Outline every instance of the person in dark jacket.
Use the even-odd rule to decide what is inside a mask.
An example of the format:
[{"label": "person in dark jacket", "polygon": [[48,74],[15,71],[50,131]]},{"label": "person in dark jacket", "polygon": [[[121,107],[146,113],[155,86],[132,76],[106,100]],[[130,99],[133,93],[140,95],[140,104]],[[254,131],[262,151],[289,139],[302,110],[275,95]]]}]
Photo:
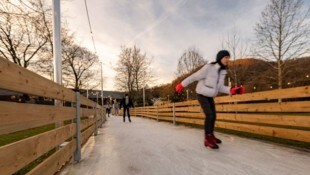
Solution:
[{"label": "person in dark jacket", "polygon": [[205,115],[205,125],[204,123],[205,131],[205,138],[204,142],[205,146],[210,148],[215,149],[219,148],[217,144],[222,141],[214,136],[214,127],[216,119],[216,111],[215,107],[214,98],[219,92],[228,94],[232,95],[239,94],[244,94],[244,87],[240,87],[236,86],[234,87],[224,86],[224,80],[227,73],[227,67],[230,57],[229,51],[223,50],[217,52],[216,61],[205,65],[199,70],[185,79],[179,84],[176,87],[176,92],[180,93],[183,88],[187,86],[193,82],[198,81],[196,88],[197,97],[201,107]]},{"label": "person in dark jacket", "polygon": [[134,108],[133,103],[131,99],[128,95],[129,94],[125,94],[125,97],[121,100],[120,105],[120,110],[123,106],[123,122],[125,122],[126,111],[127,113],[127,114],[129,122],[131,122],[130,115],[129,107],[130,109],[131,107]]}]

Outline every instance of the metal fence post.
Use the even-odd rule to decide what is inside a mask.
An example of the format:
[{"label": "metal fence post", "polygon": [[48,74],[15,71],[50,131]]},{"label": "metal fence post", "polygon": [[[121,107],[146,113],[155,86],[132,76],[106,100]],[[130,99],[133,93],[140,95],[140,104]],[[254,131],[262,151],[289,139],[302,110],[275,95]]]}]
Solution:
[{"label": "metal fence post", "polygon": [[106,121],[106,118],[104,116],[104,108],[102,104],[101,108],[101,112],[102,124]]},{"label": "metal fence post", "polygon": [[158,108],[158,106],[156,106],[156,109],[157,121],[159,121]]},{"label": "metal fence post", "polygon": [[173,103],[173,124],[175,125],[176,124],[175,117],[175,103]]},{"label": "metal fence post", "polygon": [[[94,135],[95,137],[98,133],[98,129],[97,126],[98,128],[97,117],[97,110],[96,106],[94,107],[95,113],[94,117],[95,123]],[[96,103],[96,105],[97,105],[97,104]]]},{"label": "metal fence post", "polygon": [[76,121],[75,119],[76,127],[76,137],[75,135],[76,141],[76,149],[74,153],[74,161],[75,161],[79,162],[81,159],[81,119],[80,108],[81,110],[80,105],[80,92],[77,91],[76,94]]}]

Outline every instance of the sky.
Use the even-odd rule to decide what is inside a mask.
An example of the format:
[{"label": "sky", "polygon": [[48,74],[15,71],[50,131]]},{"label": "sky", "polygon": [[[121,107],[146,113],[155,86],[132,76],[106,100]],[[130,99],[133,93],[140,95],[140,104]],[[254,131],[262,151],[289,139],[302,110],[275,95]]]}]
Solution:
[{"label": "sky", "polygon": [[[155,0],[88,0],[87,5],[97,54],[103,63],[104,86],[104,90],[115,90],[114,83],[114,77],[117,75],[113,69],[118,61],[118,56],[121,50],[121,46],[131,47],[135,45],[152,60],[151,71],[156,80],[151,86],[169,83],[175,79],[175,75],[177,68],[178,59],[188,48],[193,47],[197,48],[205,60],[210,61],[214,61],[216,53],[222,49],[222,41],[232,31],[237,30],[243,40],[252,40],[254,37],[254,25],[258,23],[262,12],[269,1],[265,0]],[[91,51],[95,51],[92,41],[84,0],[63,0],[61,3],[62,20],[75,35],[77,43],[87,48]]]}]

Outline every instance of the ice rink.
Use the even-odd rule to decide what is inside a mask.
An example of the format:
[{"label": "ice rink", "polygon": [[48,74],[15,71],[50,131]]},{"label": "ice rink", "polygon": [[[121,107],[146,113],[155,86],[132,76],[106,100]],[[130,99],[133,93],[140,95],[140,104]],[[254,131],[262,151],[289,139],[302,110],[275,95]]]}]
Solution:
[{"label": "ice rink", "polygon": [[154,120],[132,117],[132,122],[123,122],[121,117],[110,116],[107,121],[100,130],[96,137],[92,136],[82,149],[82,160],[78,163],[74,163],[69,165],[62,170],[61,175],[308,175],[310,172],[310,152],[295,149],[279,145],[256,140],[249,139],[227,134],[215,133],[223,142],[218,150],[214,150],[207,148],[203,145],[203,130],[179,125],[176,126],[170,123],[162,122],[158,122]]}]

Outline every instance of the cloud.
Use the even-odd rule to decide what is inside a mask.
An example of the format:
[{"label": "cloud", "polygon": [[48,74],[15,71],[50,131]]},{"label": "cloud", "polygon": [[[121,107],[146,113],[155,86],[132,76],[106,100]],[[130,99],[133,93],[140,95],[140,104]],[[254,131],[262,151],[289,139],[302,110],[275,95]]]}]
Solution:
[{"label": "cloud", "polygon": [[[152,71],[157,80],[157,84],[167,83],[172,81],[177,68],[178,59],[187,48],[195,46],[207,60],[213,61],[217,51],[221,49],[221,38],[229,33],[236,26],[244,38],[253,37],[253,29],[254,25],[258,20],[261,12],[268,1],[255,0],[251,1],[239,0],[230,1],[224,0],[150,0],[146,1],[142,0],[102,0],[100,1],[87,1],[93,31],[98,55],[104,63],[104,73],[107,78],[104,89],[109,90],[113,90],[115,72],[112,67],[117,63],[121,45],[131,46],[135,44],[150,57],[153,58]],[[84,3],[84,1],[74,0],[73,1],[63,2],[62,7],[64,14],[64,18],[67,22],[70,29],[76,33],[76,37],[80,44],[87,47],[92,51],[93,49]]]}]

